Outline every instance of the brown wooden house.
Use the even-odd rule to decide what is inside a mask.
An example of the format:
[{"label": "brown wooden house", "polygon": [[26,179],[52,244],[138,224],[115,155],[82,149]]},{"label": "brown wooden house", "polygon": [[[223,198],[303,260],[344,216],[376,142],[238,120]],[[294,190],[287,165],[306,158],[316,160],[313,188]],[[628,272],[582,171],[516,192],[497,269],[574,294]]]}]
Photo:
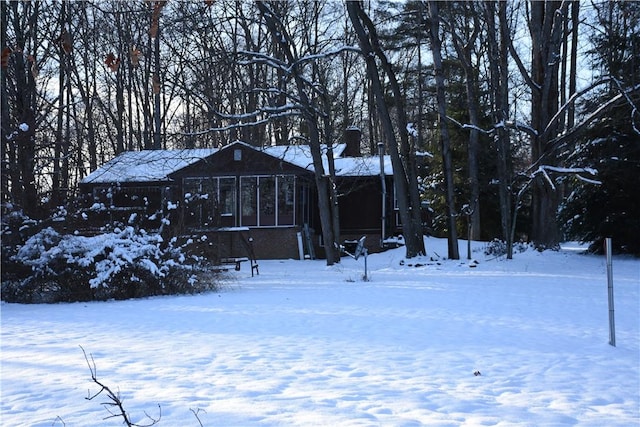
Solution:
[{"label": "brown wooden house", "polygon": [[[86,213],[89,223],[96,224],[118,221],[149,229],[161,229],[172,236],[204,242],[213,257],[245,256],[247,241],[251,238],[256,257],[260,259],[280,259],[323,254],[313,166],[309,147],[297,145],[260,148],[241,142],[236,142],[219,149],[153,150],[123,153],[105,164],[82,180],[80,187],[86,201]],[[370,251],[380,250],[382,240],[398,230],[398,217],[394,204],[391,162],[388,157],[343,157],[346,145],[338,145],[334,150],[342,239],[349,240],[367,235],[367,246]],[[381,217],[385,203],[386,219]],[[381,163],[385,169],[381,175]]]}]

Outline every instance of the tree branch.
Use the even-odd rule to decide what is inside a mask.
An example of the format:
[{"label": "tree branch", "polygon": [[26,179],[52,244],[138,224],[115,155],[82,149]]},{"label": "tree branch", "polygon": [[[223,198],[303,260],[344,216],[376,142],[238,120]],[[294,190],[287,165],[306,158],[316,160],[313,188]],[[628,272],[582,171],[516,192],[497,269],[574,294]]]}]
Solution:
[{"label": "tree branch", "polygon": [[[585,117],[581,122],[577,124],[571,129],[555,138],[549,142],[550,152],[555,151],[565,143],[574,139],[578,133],[584,131],[589,124],[600,117],[613,106],[622,99],[631,100],[628,96],[631,93],[640,90],[640,83],[628,91],[624,91],[610,99]],[[637,108],[632,102],[631,104],[633,108],[631,120],[633,121],[633,115],[637,113]],[[633,123],[634,129],[637,131],[634,123]]]},{"label": "tree branch", "polygon": [[508,129],[512,129],[524,132],[530,136],[535,137],[538,135],[535,129],[525,123],[517,121],[505,121],[494,124],[492,128],[488,129],[483,129],[476,125],[470,124],[465,124],[461,123],[452,117],[446,115],[446,119],[450,121],[455,124],[462,129],[471,129],[483,133],[487,135],[493,135],[497,129],[503,127]]},{"label": "tree branch", "polygon": [[[110,401],[101,403],[111,415],[103,419],[107,420],[113,418],[122,417],[123,423],[130,427],[149,427],[158,423],[161,418],[161,408],[159,404],[159,415],[157,419],[151,418],[145,411],[145,415],[152,421],[148,424],[143,425],[132,423],[129,417],[125,410],[119,393],[115,393],[106,385],[101,382],[97,379],[97,370],[95,361],[92,355],[88,355],[82,346],[80,346],[84,355],[87,364],[91,373],[91,378],[94,383],[100,387],[99,391],[93,394],[89,393],[85,400],[92,400],[104,392]],[[111,407],[115,407],[116,411],[112,412]]]},{"label": "tree branch", "polygon": [[532,90],[536,90],[538,91],[542,89],[539,84],[535,83],[527,71],[522,61],[513,44],[513,39],[509,38],[508,48],[510,53],[516,64],[522,76],[527,84]]}]

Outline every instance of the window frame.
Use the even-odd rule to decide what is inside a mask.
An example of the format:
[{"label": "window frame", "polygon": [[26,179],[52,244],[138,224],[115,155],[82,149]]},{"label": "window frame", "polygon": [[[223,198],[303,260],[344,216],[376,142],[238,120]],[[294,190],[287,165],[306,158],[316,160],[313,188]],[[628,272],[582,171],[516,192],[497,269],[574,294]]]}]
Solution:
[{"label": "window frame", "polygon": [[[183,178],[182,189],[183,210],[187,227],[196,228],[209,228],[219,226],[234,226],[236,222],[237,212],[237,178],[234,176],[194,176]],[[217,216],[220,223],[216,225],[216,217],[211,219],[212,224],[203,218],[206,212],[213,212],[220,207],[221,183],[224,180],[233,180],[231,187],[233,190],[231,203],[225,203],[224,206],[231,205],[231,212],[219,212]],[[195,183],[197,189],[200,203],[191,207],[187,201],[187,194],[191,194]],[[212,185],[215,192],[213,199],[207,191],[207,197],[202,197],[201,193],[206,185],[210,189]],[[193,213],[197,217],[191,222],[188,217]],[[209,206],[203,206],[203,204],[208,200]]]},{"label": "window frame", "polygon": [[[259,175],[241,175],[238,183],[239,201],[239,211],[241,214],[238,218],[240,226],[255,227],[257,228],[290,227],[295,225],[296,213],[297,176],[293,174],[285,174],[269,175],[261,174]],[[270,191],[273,195],[273,200],[268,200],[273,206],[273,213],[268,215],[269,217],[273,216],[273,219],[267,220],[266,215],[263,211],[266,201],[261,190],[261,180],[273,180],[274,185]],[[248,185],[253,184],[252,195],[255,196],[255,205],[251,207],[256,215],[244,215],[246,205],[244,183]],[[291,212],[285,215],[280,213],[281,208],[280,199],[284,196],[284,203],[291,207]],[[282,194],[281,189],[285,184],[284,180],[291,180],[289,184],[292,191],[288,191]],[[249,202],[253,204],[253,197]],[[291,218],[286,221],[285,218]]]}]

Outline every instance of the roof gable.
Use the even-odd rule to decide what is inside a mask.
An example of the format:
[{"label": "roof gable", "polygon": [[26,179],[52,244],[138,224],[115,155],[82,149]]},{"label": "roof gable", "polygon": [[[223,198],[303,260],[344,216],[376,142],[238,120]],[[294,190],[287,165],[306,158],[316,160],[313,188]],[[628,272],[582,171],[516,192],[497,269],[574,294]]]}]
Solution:
[{"label": "roof gable", "polygon": [[170,178],[177,179],[185,177],[212,176],[223,176],[264,175],[288,173],[299,174],[309,174],[313,172],[312,164],[304,155],[302,150],[291,148],[289,155],[280,155],[280,150],[273,150],[272,147],[266,148],[259,148],[240,141],[237,141],[222,148],[213,155],[196,162],[170,174]]}]

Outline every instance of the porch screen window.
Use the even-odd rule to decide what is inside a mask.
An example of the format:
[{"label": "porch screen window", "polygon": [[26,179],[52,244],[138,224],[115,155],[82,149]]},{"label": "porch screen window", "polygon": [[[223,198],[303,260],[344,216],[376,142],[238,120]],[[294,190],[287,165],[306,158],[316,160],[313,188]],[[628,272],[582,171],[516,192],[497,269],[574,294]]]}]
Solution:
[{"label": "porch screen window", "polygon": [[235,226],[236,186],[236,181],[235,177],[230,177],[228,178],[218,178],[218,209],[220,217],[221,225],[226,227],[231,226]]},{"label": "porch screen window", "polygon": [[259,226],[272,226],[276,225],[276,177],[271,176],[271,177],[258,177],[259,199]]},{"label": "porch screen window", "polygon": [[294,225],[295,188],[295,176],[277,176],[278,192],[277,196],[278,210],[277,212],[279,225]]},{"label": "porch screen window", "polygon": [[194,227],[214,227],[233,226],[235,222],[235,177],[209,177],[207,178],[186,178],[184,181],[184,210],[186,225]]},{"label": "porch screen window", "polygon": [[241,177],[240,181],[241,225],[244,226],[257,226],[258,224],[257,220],[258,204],[258,196],[257,177]]},{"label": "porch screen window", "polygon": [[240,178],[240,194],[241,226],[256,226],[261,227],[294,225],[295,191],[295,176],[248,176]]}]

